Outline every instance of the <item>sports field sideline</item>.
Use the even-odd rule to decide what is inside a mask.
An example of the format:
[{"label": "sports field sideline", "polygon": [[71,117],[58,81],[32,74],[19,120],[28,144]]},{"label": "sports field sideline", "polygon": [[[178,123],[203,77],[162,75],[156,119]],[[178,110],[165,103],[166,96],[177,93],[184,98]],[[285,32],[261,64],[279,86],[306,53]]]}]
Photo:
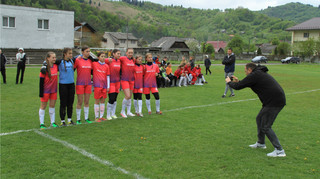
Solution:
[{"label": "sports field sideline", "polygon": [[[255,118],[261,106],[257,96],[249,89],[236,92],[236,97],[223,99],[221,97],[224,89],[223,66],[213,66],[213,76],[205,76],[209,84],[202,86],[194,86],[182,88],[160,88],[161,106],[164,115],[160,116],[155,114],[141,118],[136,117],[91,124],[62,127],[56,129],[38,130],[39,121],[37,112],[39,108],[38,87],[38,81],[39,70],[35,68],[26,69],[25,75],[25,81],[23,85],[14,85],[15,69],[7,69],[8,84],[1,87],[1,178],[141,178],[288,178],[320,178],[320,172],[320,143],[319,122],[320,116],[320,84],[318,80],[320,76],[320,66],[305,64],[293,65],[268,65],[271,74],[275,77],[285,90],[287,99],[287,105],[281,113],[275,122],[274,128],[287,154],[287,158],[268,158],[265,154],[273,150],[272,146],[268,140],[266,150],[257,150],[251,149],[247,146],[256,141],[256,133]],[[237,66],[235,75],[244,78],[243,66]],[[90,119],[94,116],[92,109],[93,99],[90,103]],[[58,109],[56,112],[57,123],[59,123]],[[118,97],[123,100],[123,93]],[[49,122],[48,115],[45,123]],[[118,114],[121,107],[118,105]]]}]

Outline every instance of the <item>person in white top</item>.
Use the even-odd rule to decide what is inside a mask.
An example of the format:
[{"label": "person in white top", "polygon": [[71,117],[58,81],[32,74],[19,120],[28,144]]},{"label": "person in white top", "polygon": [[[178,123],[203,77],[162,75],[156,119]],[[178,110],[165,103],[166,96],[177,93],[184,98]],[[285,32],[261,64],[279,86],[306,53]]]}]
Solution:
[{"label": "person in white top", "polygon": [[25,68],[26,59],[27,59],[25,52],[24,54],[24,50],[23,48],[19,48],[18,51],[17,55],[16,53],[17,67],[16,83],[17,84],[18,84],[20,71],[21,71],[20,85],[21,84],[23,83],[23,79]]}]

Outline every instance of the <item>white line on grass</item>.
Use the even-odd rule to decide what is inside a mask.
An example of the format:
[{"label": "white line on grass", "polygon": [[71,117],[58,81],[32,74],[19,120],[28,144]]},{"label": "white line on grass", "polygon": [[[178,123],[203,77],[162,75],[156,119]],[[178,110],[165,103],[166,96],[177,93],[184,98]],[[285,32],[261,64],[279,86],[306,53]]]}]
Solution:
[{"label": "white line on grass", "polygon": [[[195,106],[191,106],[183,107],[169,110],[165,110],[162,112],[167,112],[178,111],[187,109],[196,108],[208,107],[212,106],[228,104],[235,103],[250,101],[258,100],[258,98],[251,98],[253,99],[248,99],[240,100],[225,102],[215,103],[203,105]],[[312,92],[319,91],[320,89],[316,89],[312,90],[298,92],[295,92],[287,94],[285,95],[290,95],[299,94],[308,93]]]},{"label": "white line on grass", "polygon": [[51,140],[59,143],[80,153],[85,156],[102,164],[110,167],[115,170],[119,171],[123,173],[134,177],[140,179],[144,179],[144,177],[136,173],[133,173],[124,169],[120,167],[115,166],[112,162],[105,160],[104,160],[93,154],[85,150],[78,147],[63,140],[58,139],[48,134],[42,132],[38,130],[32,130],[36,133],[42,136]]},{"label": "white line on grass", "polygon": [[[250,101],[258,100],[258,98],[253,98],[251,99],[240,100],[225,102],[215,103],[203,105],[195,106],[191,106],[183,107],[169,110],[165,110],[162,112],[169,112],[182,110],[194,108],[208,107],[217,105],[221,105],[235,103]],[[31,129],[27,130],[20,130],[12,132],[4,133],[0,133],[0,136],[11,135],[11,134],[15,134],[23,132],[29,132],[33,130],[39,130],[37,129]],[[302,91],[298,92],[294,92],[286,94],[287,96],[290,95],[301,94],[313,92],[320,91],[320,89],[313,89],[315,90]],[[46,130],[50,129],[54,129],[52,128],[49,128]],[[120,118],[122,118],[121,116]]]},{"label": "white line on grass", "polygon": [[14,134],[24,132],[29,132],[33,130],[36,130],[34,129],[30,129],[28,130],[20,130],[12,132],[4,133],[0,133],[0,136],[2,136]]}]

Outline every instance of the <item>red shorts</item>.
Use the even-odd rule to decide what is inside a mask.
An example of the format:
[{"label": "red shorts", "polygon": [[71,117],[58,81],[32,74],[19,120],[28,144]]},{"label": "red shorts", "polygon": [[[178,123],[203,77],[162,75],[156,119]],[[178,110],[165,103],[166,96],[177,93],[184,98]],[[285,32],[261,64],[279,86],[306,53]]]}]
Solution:
[{"label": "red shorts", "polygon": [[155,87],[151,87],[147,88],[143,88],[143,93],[146,94],[150,94],[150,90],[151,92],[152,93],[157,93],[158,91],[159,90]]},{"label": "red shorts", "polygon": [[115,82],[117,83],[110,83],[109,94],[112,93],[119,93],[120,86],[120,82]]},{"label": "red shorts", "polygon": [[97,99],[103,98],[107,98],[107,89],[103,88],[95,87],[94,90],[94,98]]},{"label": "red shorts", "polygon": [[121,85],[122,89],[128,89],[133,90],[134,88],[134,81],[121,81]]},{"label": "red shorts", "polygon": [[82,94],[86,93],[87,94],[91,94],[92,92],[92,85],[76,85],[76,94]]},{"label": "red shorts", "polygon": [[44,92],[43,97],[40,98],[40,101],[43,102],[48,102],[49,98],[51,100],[57,100],[57,93],[45,93]]},{"label": "red shorts", "polygon": [[143,93],[143,88],[138,88],[140,89],[135,89],[134,88],[133,93]]}]

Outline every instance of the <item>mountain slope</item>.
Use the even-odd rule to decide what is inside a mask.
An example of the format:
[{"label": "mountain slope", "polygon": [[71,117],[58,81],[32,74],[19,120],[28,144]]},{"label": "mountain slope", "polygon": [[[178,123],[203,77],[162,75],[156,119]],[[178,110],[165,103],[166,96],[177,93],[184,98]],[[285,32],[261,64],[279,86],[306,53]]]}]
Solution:
[{"label": "mountain slope", "polygon": [[[308,20],[314,17],[320,17],[320,8],[312,6],[307,4],[307,5],[300,3],[289,3],[284,5],[275,7],[270,7],[266,9],[259,11],[261,13],[267,15],[271,17],[275,17],[280,18],[286,20],[294,21],[298,23]],[[320,3],[319,1],[319,5],[320,7]]]},{"label": "mountain slope", "polygon": [[15,5],[66,10],[71,10],[75,12],[75,19],[78,21],[86,21],[101,33],[108,31],[118,31],[125,32],[128,23],[129,27],[129,31],[139,38],[142,38],[150,42],[164,36],[172,36],[194,38],[200,41],[217,40],[229,41],[232,35],[239,34],[247,44],[251,39],[251,44],[269,42],[275,37],[281,40],[290,40],[291,36],[285,29],[296,24],[294,22],[272,17],[243,8],[221,10],[217,9],[208,10],[188,8],[184,8],[180,6],[163,6],[155,3],[147,2],[124,0],[124,2],[114,1],[92,0],[2,0],[1,3]]}]

